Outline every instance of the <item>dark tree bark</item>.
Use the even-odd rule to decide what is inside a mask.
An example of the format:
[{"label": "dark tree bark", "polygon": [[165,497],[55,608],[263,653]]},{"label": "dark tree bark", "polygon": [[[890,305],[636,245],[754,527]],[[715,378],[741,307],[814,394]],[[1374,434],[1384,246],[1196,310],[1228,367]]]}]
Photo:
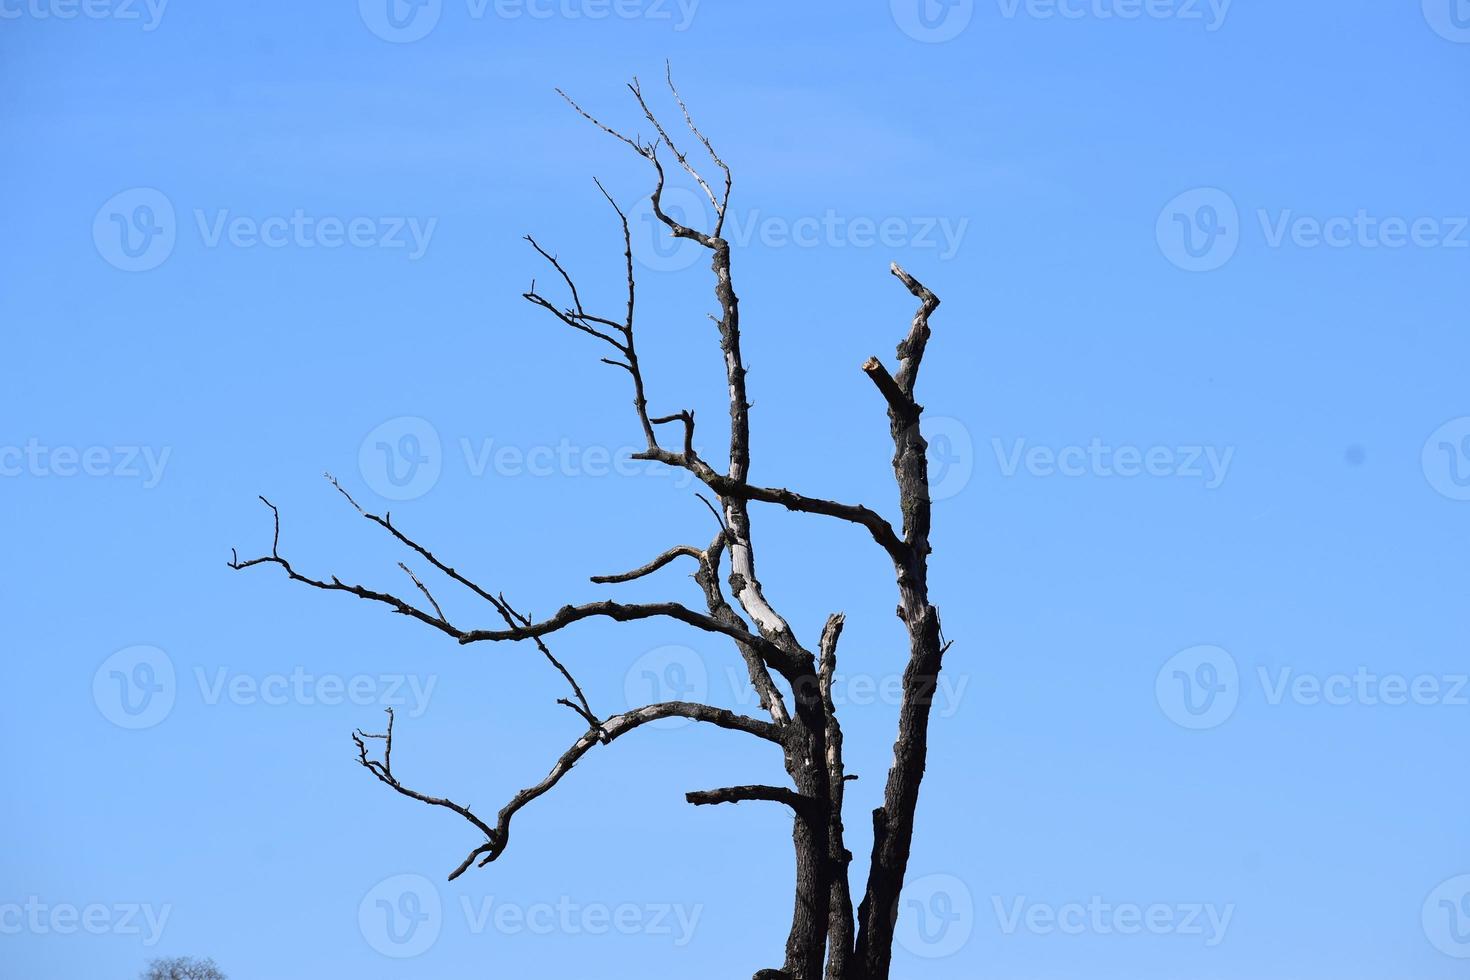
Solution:
[{"label": "dark tree bark", "polygon": [[[780,749],[789,786],[745,785],[689,792],[691,805],[784,804],[792,813],[795,878],[793,910],[782,967],[759,970],[756,977],[808,980],[887,980],[898,900],[906,871],[926,757],[929,711],[945,649],[937,611],[929,599],[930,505],[926,451],[914,392],[938,298],[896,264],[891,271],[921,304],[899,349],[895,376],[874,356],[862,367],[887,403],[903,530],[869,508],[751,483],[749,412],[738,297],[734,289],[730,245],[721,235],[732,191],[732,173],[696,125],[670,77],[668,85],[689,130],[724,177],[719,191],[704,179],[649,106],[636,79],[628,88],[657,138],[647,143],[620,134],[562,95],[578,113],[646,159],[654,174],[653,211],[670,234],[708,249],[719,316],[715,319],[728,392],[729,457],[722,473],[696,451],[693,411],[653,416],[635,342],[637,291],[628,216],[598,183],[621,223],[627,283],[623,312],[614,317],[588,311],[573,278],[554,254],[527,238],[565,287],[566,299],[555,303],[532,286],[523,297],[564,324],[613,348],[604,362],[629,374],[635,413],[647,447],[636,456],[689,471],[717,501],[705,500],[720,526],[709,546],[675,545],[632,571],[592,577],[598,585],[616,585],[650,576],[682,558],[693,559],[704,611],[675,602],[628,604],[604,599],[565,607],[541,621],[517,611],[503,594],[481,587],[383,517],[366,512],[334,479],[333,484],[351,506],[446,579],[486,602],[502,626],[462,628],[451,622],[421,577],[401,563],[419,599],[302,573],[280,553],[280,514],[268,500],[275,528],[269,555],[229,562],[234,569],[276,564],[295,582],[376,602],[467,644],[530,641],[565,681],[569,695],[558,700],[587,726],[541,781],[517,793],[488,821],[464,805],[410,788],[393,772],[393,712],[383,733],[353,732],[359,763],[397,794],[459,815],[483,838],[448,876],[491,863],[505,851],[515,814],[550,790],[587,754],[654,720],[679,716],[764,740]],[[855,917],[842,813],[846,780],[842,734],[832,690],[844,616],[831,615],[812,654],[765,595],[757,571],[752,502],[846,521],[864,529],[892,561],[909,645],[893,758],[881,806],[873,812],[874,842],[861,904]],[[607,716],[597,714],[569,669],[550,651],[545,638],[586,619],[633,620],[664,618],[731,639],[766,718],[750,717],[702,703],[662,702]],[[662,210],[667,177],[660,151],[668,153],[708,197],[717,217],[708,231],[685,226]],[[673,449],[659,440],[667,425],[681,430]]]}]

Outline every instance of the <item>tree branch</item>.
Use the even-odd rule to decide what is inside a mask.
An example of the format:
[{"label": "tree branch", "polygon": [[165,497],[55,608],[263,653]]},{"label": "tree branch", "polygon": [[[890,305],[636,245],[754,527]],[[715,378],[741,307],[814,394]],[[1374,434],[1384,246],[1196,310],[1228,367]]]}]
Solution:
[{"label": "tree branch", "polygon": [[833,696],[837,646],[845,623],[845,615],[837,613],[830,616],[825,625],[819,642],[818,683],[825,721],[828,791],[831,803],[828,840],[830,865],[832,869],[828,933],[827,980],[847,980],[849,966],[854,950],[854,919],[848,871],[853,854],[845,848],[843,814],[846,776],[843,755],[843,738]]},{"label": "tree branch", "polygon": [[[398,541],[416,552],[442,573],[461,584],[492,605],[508,626],[526,625],[529,621],[514,610],[506,599],[503,592],[497,595],[491,593],[437,558],[432,552],[400,531],[391,521],[391,515],[380,516],[368,513],[329,472],[325,477],[332,485],[361,516],[387,531]],[[535,643],[540,652],[567,681],[577,699],[577,705],[562,699],[558,701],[576,711],[596,730],[598,723],[581,688],[566,668],[537,637]],[[428,590],[401,561],[400,565],[438,611],[439,607]]]},{"label": "tree branch", "polygon": [[736,625],[694,611],[678,603],[668,602],[640,604],[626,604],[604,600],[579,606],[567,605],[547,620],[516,626],[506,630],[473,630],[457,634],[462,644],[486,641],[524,640],[556,632],[572,624],[589,618],[600,617],[622,622],[661,617],[671,618],[706,631],[726,635],[756,647],[766,659],[787,669],[796,668],[791,657],[773,643]]},{"label": "tree branch", "polygon": [[669,549],[650,562],[640,567],[624,573],[611,575],[592,576],[590,580],[596,584],[615,584],[629,582],[652,574],[681,556],[692,557],[700,561],[704,556],[704,551],[692,546],[680,545]]},{"label": "tree branch", "polygon": [[859,976],[886,977],[890,967],[897,908],[910,853],[918,795],[926,763],[929,717],[945,649],[938,611],[929,600],[927,577],[932,503],[928,475],[927,446],[919,425],[923,408],[914,400],[914,388],[930,333],[929,318],[939,304],[938,297],[894,263],[891,271],[920,302],[907,335],[898,346],[900,368],[891,378],[874,357],[864,368],[886,399],[894,448],[893,466],[903,515],[903,534],[910,560],[898,565],[899,611],[909,634],[909,657],[903,676],[893,761],[887,773],[882,804],[873,811],[873,848],[864,896],[858,911],[859,926],[855,945]]},{"label": "tree branch", "polygon": [[320,580],[297,572],[289,561],[279,555],[280,519],[278,508],[261,495],[260,500],[272,510],[274,519],[274,534],[271,554],[241,562],[234,550],[228,566],[236,571],[263,564],[273,564],[282,567],[290,579],[322,590],[343,592],[364,599],[388,605],[396,612],[419,620],[463,642],[466,634],[446,621],[441,614],[431,614],[391,594],[378,592],[359,585],[343,583],[335,575],[329,580]]},{"label": "tree branch", "polygon": [[[684,702],[661,702],[609,717],[602,724],[606,742],[611,742],[626,733],[653,721],[671,717],[682,717],[753,735],[780,744],[779,729],[769,723],[704,704]],[[517,793],[498,813],[496,825],[487,835],[488,840],[473,851],[462,866],[449,876],[452,881],[477,859],[482,867],[498,858],[508,843],[511,822],[518,811],[553,788],[599,740],[590,731],[577,740],[556,762],[545,778]]]},{"label": "tree branch", "polygon": [[[469,807],[457,804],[447,799],[430,796],[411,789],[401,784],[392,772],[391,757],[393,742],[394,710],[390,707],[386,709],[388,718],[386,732],[372,735],[356,729],[352,734],[352,739],[358,750],[359,763],[373,774],[378,780],[391,787],[395,792],[422,803],[451,810],[467,820],[488,837],[493,833],[490,827],[472,813]],[[367,739],[379,739],[385,743],[382,761],[369,759],[366,743]]]},{"label": "tree branch", "polygon": [[[720,585],[719,573],[721,557],[729,539],[729,532],[723,526],[705,552],[695,578],[705,594],[707,606],[712,616],[749,634],[749,629],[726,599]],[[789,724],[790,716],[782,695],[774,683],[761,652],[754,643],[738,640],[736,644],[747,666],[749,679],[758,697],[760,706],[770,714],[774,723],[780,727]]]},{"label": "tree branch", "polygon": [[940,298],[904,270],[896,262],[891,264],[891,271],[922,304],[914,316],[909,334],[898,344],[897,353],[900,360],[900,368],[897,378],[898,386],[909,398],[913,397],[920,366],[930,335],[929,318],[940,304]]},{"label": "tree branch", "polygon": [[808,513],[833,517],[856,524],[867,529],[875,541],[897,562],[907,560],[908,556],[903,543],[889,522],[876,512],[865,506],[846,504],[827,499],[812,497],[783,488],[772,488],[737,482],[718,476],[708,483],[721,497],[775,504],[793,512]]},{"label": "tree branch", "polygon": [[782,803],[792,808],[794,812],[805,819],[818,819],[827,808],[823,801],[804,796],[788,788],[764,785],[746,785],[686,793],[686,800],[695,806],[752,801],[764,801]]},{"label": "tree branch", "polygon": [[[716,212],[717,218],[722,223],[724,214],[724,205],[695,167],[689,163],[686,155],[680,151],[659,120],[646,103],[643,97],[639,81],[636,76],[629,86],[649,122],[653,124],[663,142],[674,154],[681,167],[689,174],[704,191]],[[713,157],[718,160],[709,144],[694,126],[686,108],[684,111],[685,117],[696,136],[703,141]],[[683,104],[673,83],[671,68],[666,61],[666,70],[669,86],[682,108]],[[712,237],[718,237],[720,231],[716,230]],[[728,178],[729,170],[719,163],[725,170]],[[726,198],[728,201],[728,183]]]},{"label": "tree branch", "polygon": [[710,141],[697,127],[673,80],[671,62],[666,60],[666,79],[669,87],[684,116],[688,128],[702,143],[712,159],[725,175],[725,186],[722,201],[715,205],[718,218],[713,234],[716,238],[720,237],[733,185],[733,179],[731,171],[715,150]]}]

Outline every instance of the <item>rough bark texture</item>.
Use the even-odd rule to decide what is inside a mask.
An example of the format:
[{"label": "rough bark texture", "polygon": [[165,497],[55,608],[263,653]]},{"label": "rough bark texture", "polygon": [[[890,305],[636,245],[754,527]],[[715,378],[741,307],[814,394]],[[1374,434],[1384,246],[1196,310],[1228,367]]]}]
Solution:
[{"label": "rough bark texture", "polygon": [[900,894],[910,852],[919,789],[925,770],[929,717],[945,647],[942,639],[938,611],[929,601],[927,574],[931,513],[926,444],[919,427],[922,407],[913,399],[919,368],[930,335],[929,318],[940,303],[936,296],[896,265],[891,270],[921,302],[909,333],[898,347],[900,370],[894,379],[875,357],[863,367],[886,398],[895,453],[893,461],[903,516],[903,537],[909,559],[898,567],[899,611],[910,635],[910,654],[904,674],[893,760],[885,787],[884,804],[873,813],[874,841],[867,888],[860,912],[858,950],[863,978],[887,978]]},{"label": "rough bark texture", "polygon": [[[909,856],[926,757],[929,713],[946,645],[928,591],[930,504],[926,452],[914,390],[938,298],[895,264],[892,271],[921,304],[898,351],[898,372],[892,376],[875,356],[862,366],[887,403],[902,524],[901,533],[872,508],[750,483],[750,409],[730,246],[721,236],[732,187],[731,172],[693,121],[670,78],[669,85],[690,132],[723,174],[723,193],[717,193],[680,149],[646,102],[636,78],[629,88],[658,139],[645,143],[608,127],[563,95],[584,117],[637,152],[654,169],[653,211],[672,236],[696,242],[711,254],[718,338],[728,389],[729,457],[721,473],[696,450],[694,412],[686,410],[653,417],[635,342],[636,282],[628,216],[598,183],[622,224],[627,287],[621,318],[587,310],[574,280],[554,254],[527,238],[565,287],[566,300],[554,303],[532,286],[523,296],[564,324],[613,348],[603,362],[630,374],[636,418],[647,446],[638,456],[689,471],[718,502],[705,501],[720,526],[709,546],[674,545],[632,571],[591,577],[597,585],[617,585],[651,576],[682,558],[692,558],[705,612],[672,601],[631,604],[602,599],[563,607],[544,620],[519,613],[502,594],[482,587],[399,529],[388,515],[368,514],[335,479],[331,482],[358,513],[384,530],[446,580],[486,602],[503,626],[463,628],[452,623],[424,580],[400,564],[423,601],[298,571],[280,552],[281,513],[272,505],[274,532],[269,555],[231,563],[231,568],[276,565],[294,582],[375,602],[424,623],[464,645],[530,641],[570,689],[559,701],[587,726],[539,782],[515,793],[490,822],[468,807],[406,786],[392,768],[393,716],[382,733],[354,732],[359,764],[400,796],[459,815],[482,839],[448,876],[496,861],[508,844],[512,818],[555,787],[587,753],[657,719],[681,716],[779,746],[790,786],[746,785],[688,792],[691,805],[780,804],[791,810],[795,873],[793,909],[782,966],[756,971],[756,980],[887,980],[897,907]],[[812,654],[765,594],[757,574],[752,502],[842,520],[866,530],[892,561],[909,642],[893,757],[880,807],[873,812],[874,842],[861,904],[854,917],[843,814],[845,771],[842,732],[832,691],[844,616],[831,615]],[[768,721],[696,702],[662,702],[607,716],[597,714],[572,674],[547,646],[546,638],[585,620],[631,621],[665,619],[731,639]],[[672,156],[709,198],[717,219],[708,231],[684,226],[662,210],[666,177],[660,150]],[[676,449],[661,444],[658,433],[671,424],[683,429]],[[721,564],[728,554],[729,574],[722,582]]]}]

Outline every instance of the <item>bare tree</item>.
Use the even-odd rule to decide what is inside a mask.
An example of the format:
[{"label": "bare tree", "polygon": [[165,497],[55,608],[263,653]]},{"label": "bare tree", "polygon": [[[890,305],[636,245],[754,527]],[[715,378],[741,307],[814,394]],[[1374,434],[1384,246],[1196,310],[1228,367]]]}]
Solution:
[{"label": "bare tree", "polygon": [[[715,318],[728,387],[729,459],[722,471],[696,451],[694,412],[652,415],[635,342],[636,285],[629,218],[598,181],[597,185],[622,224],[627,296],[616,314],[601,315],[586,308],[574,279],[554,253],[527,239],[555,274],[565,296],[553,301],[532,285],[523,297],[565,325],[611,348],[603,362],[629,374],[636,418],[647,447],[635,457],[688,470],[714,498],[718,530],[707,546],[676,545],[634,570],[591,578],[608,585],[642,579],[683,558],[694,561],[703,610],[674,601],[629,604],[607,599],[566,606],[541,621],[517,611],[502,593],[478,585],[399,528],[389,515],[369,514],[334,479],[332,483],[352,507],[441,575],[485,601],[504,626],[472,628],[452,624],[422,578],[401,564],[413,584],[408,598],[300,571],[280,553],[280,513],[267,499],[275,527],[270,554],[230,566],[277,565],[294,581],[386,605],[464,644],[529,640],[566,681],[570,695],[560,700],[588,726],[541,781],[516,793],[493,818],[482,818],[463,805],[412,789],[393,771],[393,713],[382,733],[353,734],[360,764],[397,794],[459,814],[483,839],[448,876],[495,861],[508,845],[512,820],[523,807],[550,791],[585,754],[655,720],[679,716],[771,742],[782,749],[789,785],[730,786],[687,793],[691,805],[763,801],[787,806],[792,814],[796,867],[794,908],[782,968],[759,971],[756,977],[843,980],[885,980],[888,975],[900,892],[910,851],[918,793],[925,766],[930,708],[944,652],[939,616],[929,597],[930,499],[926,453],[915,390],[938,297],[895,263],[891,271],[920,304],[898,349],[896,374],[874,356],[861,366],[887,405],[902,526],[898,530],[871,508],[750,482],[749,411],[738,299],[733,286],[729,243],[721,236],[732,189],[731,171],[695,123],[669,76],[669,88],[689,130],[723,176],[718,191],[696,168],[646,102],[637,78],[628,87],[656,137],[647,142],[613,130],[559,92],[578,113],[645,159],[653,172],[652,211],[673,236],[709,250],[719,316]],[[898,614],[910,637],[894,751],[881,805],[872,812],[873,848],[860,904],[854,912],[843,817],[844,761],[832,686],[844,616],[832,614],[812,651],[766,597],[757,574],[751,514],[753,502],[848,522],[866,531],[892,562],[898,590]],[[546,637],[587,619],[631,620],[670,619],[733,640],[765,717],[751,717],[701,703],[661,702],[606,716],[595,713],[574,677],[547,647]],[[685,226],[662,209],[666,177],[662,153],[671,156],[709,198],[715,215],[707,231]],[[728,587],[739,609],[725,595],[720,568],[728,556]],[[671,425],[682,430],[669,446],[658,435]]]},{"label": "bare tree", "polygon": [[188,957],[154,959],[140,976],[140,980],[227,980],[226,975],[221,972],[212,959],[197,959]]}]

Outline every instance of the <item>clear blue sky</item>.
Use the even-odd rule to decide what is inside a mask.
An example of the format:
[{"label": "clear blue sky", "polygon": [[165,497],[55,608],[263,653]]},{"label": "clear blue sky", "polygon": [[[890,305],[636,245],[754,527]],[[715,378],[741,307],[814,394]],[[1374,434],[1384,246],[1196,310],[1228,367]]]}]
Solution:
[{"label": "clear blue sky", "polygon": [[[283,509],[282,549],[308,572],[412,591],[394,548],[320,479],[327,469],[360,499],[532,613],[604,595],[698,601],[682,566],[618,592],[586,582],[712,532],[690,486],[608,462],[638,439],[624,376],[596,362],[604,353],[519,299],[532,278],[552,282],[520,236],[530,232],[578,271],[585,296],[618,310],[620,243],[593,176],[634,211],[650,187],[640,160],[565,109],[558,84],[613,122],[640,129],[622,82],[638,73],[652,92],[669,57],[693,111],[737,174],[731,225],[754,403],[755,478],[894,510],[885,418],[860,362],[893,352],[914,304],[886,268],[896,258],[944,298],[921,387],[943,471],[932,579],[952,648],[925,787],[895,978],[1365,980],[1460,977],[1470,945],[1465,603],[1470,469],[1467,310],[1470,11],[1445,0],[1211,4],[1202,0],[812,4],[566,0],[203,4],[2,0],[0,14],[5,380],[0,389],[0,591],[6,611],[0,977],[129,978],[153,955],[209,955],[240,978],[745,975],[776,962],[789,917],[790,851],[785,816],[771,807],[689,808],[684,791],[779,777],[779,759],[727,731],[648,729],[592,753],[554,793],[523,811],[505,857],[450,884],[443,877],[477,841],[460,818],[398,798],[356,765],[348,733],[399,705],[395,769],[408,784],[493,812],[580,734],[557,675],[527,647],[461,647],[413,622],[224,562],[269,548],[268,496]],[[843,609],[851,847],[861,857],[889,753],[903,643],[884,557],[851,527],[759,510],[766,591],[807,638]],[[719,456],[723,391],[704,258],[667,250],[638,220],[643,345],[655,410],[697,409],[706,453]],[[553,646],[605,714],[671,685],[754,711],[731,648],[673,623],[569,629]],[[466,624],[493,625],[491,612],[432,579],[434,594]]]}]

